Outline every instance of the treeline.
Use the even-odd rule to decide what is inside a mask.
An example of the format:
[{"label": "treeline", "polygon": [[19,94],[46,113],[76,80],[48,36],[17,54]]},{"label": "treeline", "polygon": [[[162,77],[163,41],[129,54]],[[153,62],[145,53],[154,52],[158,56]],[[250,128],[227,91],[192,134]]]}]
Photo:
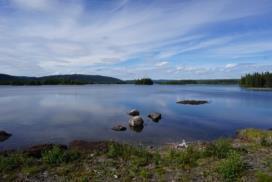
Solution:
[{"label": "treeline", "polygon": [[262,73],[260,73],[246,74],[246,75],[241,77],[240,84],[243,87],[261,88],[272,88],[272,73],[266,72]]},{"label": "treeline", "polygon": [[144,78],[142,79],[138,79],[133,82],[137,85],[153,85],[154,83],[152,79],[148,78]]},{"label": "treeline", "polygon": [[237,79],[214,79],[212,80],[173,80],[161,81],[157,81],[157,83],[165,85],[177,85],[194,84],[216,84],[214,85],[219,84],[238,84],[239,82],[239,80]]},{"label": "treeline", "polygon": [[119,79],[111,77],[96,75],[80,75],[76,74],[72,75],[57,75],[41,77],[27,77],[13,76],[4,74],[0,74],[0,85],[74,85],[95,84],[118,84],[123,83],[123,81]]}]

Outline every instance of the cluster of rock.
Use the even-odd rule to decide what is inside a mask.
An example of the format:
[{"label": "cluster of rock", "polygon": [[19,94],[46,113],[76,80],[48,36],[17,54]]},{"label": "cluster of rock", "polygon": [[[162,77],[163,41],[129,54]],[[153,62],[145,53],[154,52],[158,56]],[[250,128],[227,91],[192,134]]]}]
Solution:
[{"label": "cluster of rock", "polygon": [[[132,110],[128,112],[128,116],[129,114],[131,117],[128,122],[129,126],[135,131],[140,131],[142,130],[144,125],[144,121],[142,117],[140,116],[140,112],[138,110],[134,109],[132,109]],[[158,122],[161,118],[161,114],[159,113],[153,112],[148,115],[149,118],[156,122]],[[117,125],[112,128],[112,130],[119,131],[125,131],[126,129],[126,127],[121,125]]]}]

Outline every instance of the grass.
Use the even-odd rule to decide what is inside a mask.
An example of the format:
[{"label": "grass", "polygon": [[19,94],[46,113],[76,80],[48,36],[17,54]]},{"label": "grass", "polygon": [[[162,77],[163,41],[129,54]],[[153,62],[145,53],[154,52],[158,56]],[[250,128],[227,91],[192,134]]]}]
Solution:
[{"label": "grass", "polygon": [[65,151],[57,146],[55,146],[50,150],[46,151],[42,153],[42,158],[43,162],[47,163],[48,164],[55,165],[57,164],[71,162],[71,161],[76,160],[80,157],[80,154],[78,152],[70,151]]},{"label": "grass", "polygon": [[240,154],[234,151],[231,151],[228,155],[226,159],[224,159],[221,161],[220,162],[217,169],[218,172],[224,180],[229,181],[233,181],[240,176],[245,169],[245,165],[241,158]]},{"label": "grass", "polygon": [[189,168],[197,165],[197,161],[201,156],[202,153],[198,150],[191,146],[186,149],[182,151],[177,150],[173,150],[173,149],[168,152],[163,159],[164,164],[170,166],[174,166],[185,168]]},{"label": "grass", "polygon": [[231,150],[233,150],[232,146],[231,145],[231,141],[228,139],[219,139],[214,142],[209,144],[206,149],[205,151],[205,155],[210,156],[216,157],[220,159],[225,158],[226,158]]}]

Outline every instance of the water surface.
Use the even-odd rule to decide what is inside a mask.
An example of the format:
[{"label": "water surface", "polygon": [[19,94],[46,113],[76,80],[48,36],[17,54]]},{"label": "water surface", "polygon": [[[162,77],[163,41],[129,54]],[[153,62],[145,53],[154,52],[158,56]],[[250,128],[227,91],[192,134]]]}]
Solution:
[{"label": "water surface", "polygon": [[[181,141],[182,139],[191,140],[209,140],[225,136],[232,136],[237,129],[252,127],[268,129],[266,128],[272,128],[272,92],[264,91],[253,91],[241,89],[237,86],[186,85],[182,86],[155,85],[151,86],[119,85],[88,85],[84,86],[0,86],[0,130],[6,130],[14,135],[7,140],[0,143],[0,149],[17,148],[43,143],[61,143],[66,144],[75,139],[95,141],[100,140],[114,140],[131,143],[158,144]],[[133,108],[137,108],[141,113],[145,121],[144,129],[139,133],[129,129],[124,132],[111,131],[112,126],[119,124],[127,125],[129,117],[126,113]],[[176,104],[176,101],[183,99],[205,99],[209,101],[209,104],[195,106]],[[162,120],[157,123],[153,122],[145,116],[154,111],[162,113]]]}]

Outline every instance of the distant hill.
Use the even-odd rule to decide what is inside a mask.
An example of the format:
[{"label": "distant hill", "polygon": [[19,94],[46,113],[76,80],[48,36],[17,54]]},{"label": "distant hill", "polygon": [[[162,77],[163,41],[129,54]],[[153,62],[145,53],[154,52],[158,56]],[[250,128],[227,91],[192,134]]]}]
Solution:
[{"label": "distant hill", "polygon": [[65,75],[56,75],[40,77],[31,77],[19,76],[15,76],[4,74],[0,74],[0,85],[73,85],[94,84],[118,84],[125,83],[121,80],[116,78],[104,76],[96,75],[83,75],[79,74]]}]

